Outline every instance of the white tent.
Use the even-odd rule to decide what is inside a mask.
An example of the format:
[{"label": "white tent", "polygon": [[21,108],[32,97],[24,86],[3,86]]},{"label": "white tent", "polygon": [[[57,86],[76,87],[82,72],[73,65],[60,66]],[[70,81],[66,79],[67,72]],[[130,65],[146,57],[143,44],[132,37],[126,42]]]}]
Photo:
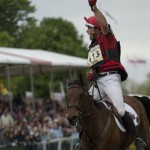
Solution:
[{"label": "white tent", "polygon": [[64,70],[77,69],[86,68],[87,66],[87,64],[86,59],[81,58],[68,55],[61,54],[47,51],[41,50],[35,50],[23,49],[11,48],[7,48],[1,47],[0,50],[0,75],[4,75],[5,71],[3,66],[7,64],[11,65],[10,69],[11,75],[14,75],[24,73],[24,74],[29,72],[28,66],[31,65],[32,65],[33,69],[33,72],[38,73],[36,72],[60,71]]},{"label": "white tent", "polygon": [[0,64],[30,64],[30,60],[22,58],[21,58],[14,56],[4,54],[0,54]]},{"label": "white tent", "polygon": [[[11,92],[11,89],[10,76],[15,75],[20,75],[30,74],[31,83],[31,87],[33,95],[33,107],[34,105],[34,94],[33,77],[33,73],[41,73],[46,72],[50,73],[56,71],[72,70],[77,69],[82,69],[88,67],[87,64],[86,59],[81,58],[67,55],[57,53],[41,50],[17,49],[19,48],[8,48],[0,47],[0,76],[7,76],[8,84],[9,91]],[[10,105],[12,109],[12,105],[11,96],[10,98]],[[53,80],[52,74],[51,76],[51,80]]]}]

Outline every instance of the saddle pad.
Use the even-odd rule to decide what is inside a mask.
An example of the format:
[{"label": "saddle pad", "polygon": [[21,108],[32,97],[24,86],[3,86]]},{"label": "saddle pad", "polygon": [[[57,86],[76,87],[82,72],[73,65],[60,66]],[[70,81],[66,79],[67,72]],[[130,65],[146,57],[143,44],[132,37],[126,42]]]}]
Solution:
[{"label": "saddle pad", "polygon": [[[132,107],[125,103],[125,110],[130,113],[131,116],[134,122],[135,126],[139,125],[140,121],[140,119],[136,112],[135,111]],[[126,132],[126,130],[118,120],[114,115],[114,117],[116,122],[119,128],[122,132]]]},{"label": "saddle pad", "polygon": [[[125,110],[130,113],[130,114],[133,119],[135,126],[139,125],[140,121],[140,119],[136,112],[135,111],[132,107],[125,103],[124,102],[125,106]],[[114,117],[117,125],[122,132],[126,132],[126,130],[119,121],[117,117],[113,114]],[[102,103],[105,105],[108,110],[109,108],[107,106],[107,104],[103,101]]]}]

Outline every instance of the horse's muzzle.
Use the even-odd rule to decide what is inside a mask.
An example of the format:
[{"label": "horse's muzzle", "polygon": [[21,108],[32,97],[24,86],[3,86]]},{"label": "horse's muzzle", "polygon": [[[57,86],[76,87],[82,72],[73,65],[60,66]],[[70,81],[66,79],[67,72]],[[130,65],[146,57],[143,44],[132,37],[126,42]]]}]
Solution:
[{"label": "horse's muzzle", "polygon": [[76,116],[72,116],[74,117],[68,118],[69,122],[70,125],[73,126],[77,125],[77,123],[78,117]]}]

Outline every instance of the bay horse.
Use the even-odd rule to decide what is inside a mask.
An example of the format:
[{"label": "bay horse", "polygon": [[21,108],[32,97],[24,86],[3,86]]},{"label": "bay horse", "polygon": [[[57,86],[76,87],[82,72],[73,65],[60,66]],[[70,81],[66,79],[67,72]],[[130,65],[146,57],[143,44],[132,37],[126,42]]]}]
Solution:
[{"label": "bay horse", "polygon": [[[121,131],[116,124],[115,120],[112,113],[100,102],[96,104],[88,92],[88,88],[84,82],[82,77],[80,75],[79,79],[73,80],[68,83],[68,87],[66,95],[66,101],[68,113],[68,118],[70,125],[76,125],[78,121],[79,122],[82,128],[82,133],[80,137],[80,140],[81,150],[126,150],[130,145],[133,141],[133,138],[129,133]],[[144,100],[141,102],[140,98],[136,97],[126,96],[124,96],[124,101],[128,104],[135,110],[138,115],[140,119],[140,122],[137,128],[141,138],[146,142],[147,146],[148,147],[144,150],[150,150],[150,130],[149,126],[150,122],[150,109],[150,99],[146,102],[147,107],[148,108],[144,107],[145,103]]]}]

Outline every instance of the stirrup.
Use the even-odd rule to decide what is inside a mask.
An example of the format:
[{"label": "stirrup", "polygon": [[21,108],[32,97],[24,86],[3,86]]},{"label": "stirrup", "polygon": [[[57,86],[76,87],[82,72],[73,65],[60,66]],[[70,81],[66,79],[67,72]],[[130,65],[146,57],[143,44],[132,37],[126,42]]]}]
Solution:
[{"label": "stirrup", "polygon": [[147,146],[145,142],[140,138],[135,138],[135,145],[137,149],[138,150],[145,150],[146,146]]},{"label": "stirrup", "polygon": [[80,142],[76,144],[74,150],[80,150],[81,146],[80,148]]}]

